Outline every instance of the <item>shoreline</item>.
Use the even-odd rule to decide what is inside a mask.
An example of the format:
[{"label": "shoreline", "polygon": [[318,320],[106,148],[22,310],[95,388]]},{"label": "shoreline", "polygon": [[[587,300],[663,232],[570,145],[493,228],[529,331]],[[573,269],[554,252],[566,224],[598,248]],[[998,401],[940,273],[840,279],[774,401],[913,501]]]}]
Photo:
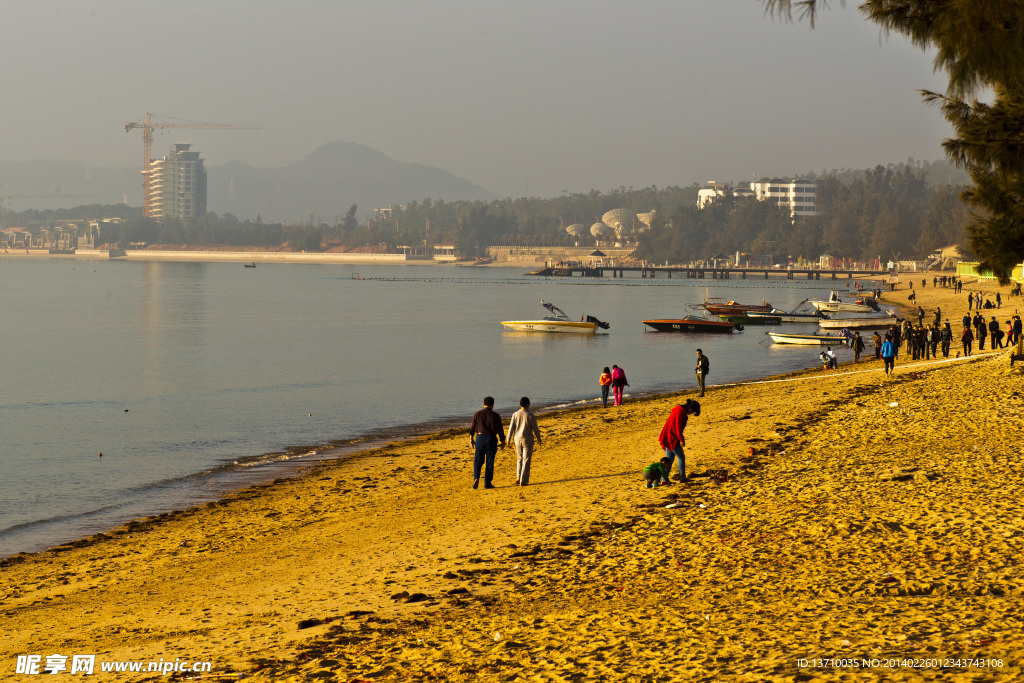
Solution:
[{"label": "shoreline", "polygon": [[[903,491],[927,493],[929,482],[959,482],[961,451],[923,450],[926,459],[914,465],[919,440],[950,434],[964,418],[989,419],[989,396],[1005,396],[1006,383],[1020,375],[988,357],[928,363],[884,381],[878,361],[864,361],[861,372],[844,363],[837,373],[811,369],[773,379],[794,379],[780,402],[777,385],[755,382],[709,387],[703,414],[686,429],[688,465],[694,485],[643,492],[638,471],[657,455],[657,433],[672,404],[693,390],[627,400],[622,408],[568,407],[539,417],[545,443],[535,454],[534,485],[524,489],[510,487],[510,451],[499,451],[495,491],[472,491],[468,486],[471,457],[464,429],[454,428],[318,464],[301,477],[241,489],[203,506],[131,522],[120,529],[0,563],[0,592],[6,605],[0,623],[10,666],[16,653],[101,652],[110,659],[210,659],[217,671],[246,671],[265,681],[326,672],[321,678],[344,681],[361,676],[438,675],[449,680],[475,680],[480,664],[561,673],[578,666],[543,651],[543,643],[558,643],[557,651],[583,653],[596,671],[617,661],[622,672],[654,664],[634,651],[607,653],[603,665],[579,638],[595,628],[601,640],[622,636],[646,650],[670,637],[704,638],[692,630],[698,615],[673,592],[636,590],[668,577],[696,599],[703,567],[731,559],[734,550],[714,540],[758,531],[775,516],[786,544],[786,523],[802,530],[794,539],[840,537],[846,542],[870,543],[874,535],[852,537],[828,520],[849,518],[834,501],[794,519],[782,508],[756,508],[781,501],[840,498],[843,494],[830,480],[852,477],[853,469],[832,471],[844,440],[865,439],[893,462],[855,466],[893,477],[874,480],[898,503]],[[729,594],[751,595],[773,614],[786,611],[770,584],[727,568],[726,581],[698,600],[726,619],[703,627],[709,636],[748,639],[770,665],[782,655],[777,640],[746,636],[733,611],[769,629],[770,618],[729,602]],[[965,414],[922,398],[983,386],[994,371],[996,379],[975,410]],[[978,531],[999,539],[1013,514],[1000,509],[998,528],[989,528],[976,487],[992,479],[986,474],[958,496],[969,495]],[[888,552],[919,552],[924,526],[913,536],[901,535]],[[820,573],[817,564],[799,569],[827,587],[850,570]],[[876,412],[891,416],[900,428],[875,441]],[[1021,435],[1020,420],[999,422],[999,435],[1014,444]],[[631,638],[621,630],[633,614],[651,617]],[[813,653],[830,647],[799,628]],[[950,536],[946,552],[967,553],[970,547]],[[907,577],[903,564],[895,563],[900,586],[925,579]],[[1013,572],[993,580],[1004,589],[1018,580]],[[676,635],[648,633],[662,622],[672,625]],[[665,511],[665,493],[675,501],[693,502]],[[811,472],[798,459],[805,450],[816,464]],[[576,617],[590,614],[590,626],[580,630]],[[674,567],[695,560],[695,574]],[[302,629],[298,621],[333,619]],[[704,661],[705,671],[729,665]],[[406,603],[403,593],[428,597]],[[926,538],[940,532],[928,521]],[[757,556],[744,562],[758,566],[766,560]],[[815,523],[832,531],[810,532]]]}]

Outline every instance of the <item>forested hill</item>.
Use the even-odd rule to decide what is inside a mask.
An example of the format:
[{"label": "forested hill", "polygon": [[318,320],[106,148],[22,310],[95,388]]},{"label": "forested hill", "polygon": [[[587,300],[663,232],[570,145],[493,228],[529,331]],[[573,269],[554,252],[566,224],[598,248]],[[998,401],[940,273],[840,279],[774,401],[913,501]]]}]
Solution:
[{"label": "forested hill", "polygon": [[[254,220],[213,212],[192,224],[158,223],[141,219],[136,211],[124,206],[93,206],[59,211],[4,213],[2,225],[27,225],[52,220],[119,215],[128,219],[100,239],[111,243],[210,244],[269,247],[284,244],[311,251],[339,246],[391,246],[423,243],[454,244],[466,256],[482,255],[490,245],[599,246],[614,240],[609,234],[593,238],[589,230],[609,210],[622,208],[634,213],[657,212],[649,230],[636,221],[637,233],[627,230],[628,243],[637,245],[637,257],[657,262],[685,262],[697,259],[730,257],[737,251],[786,258],[815,259],[822,254],[855,259],[883,258],[920,259],[941,246],[966,244],[967,206],[960,200],[961,185],[951,183],[955,175],[944,162],[889,165],[863,171],[833,171],[816,174],[819,216],[793,220],[788,210],[749,198],[723,197],[701,210],[695,206],[700,185],[616,189],[541,198],[459,201],[428,199],[406,202],[387,215],[371,216],[373,205],[340,207],[336,215],[308,221],[308,212],[297,221],[271,221],[260,215]],[[568,235],[565,227],[577,225],[580,235]]]}]

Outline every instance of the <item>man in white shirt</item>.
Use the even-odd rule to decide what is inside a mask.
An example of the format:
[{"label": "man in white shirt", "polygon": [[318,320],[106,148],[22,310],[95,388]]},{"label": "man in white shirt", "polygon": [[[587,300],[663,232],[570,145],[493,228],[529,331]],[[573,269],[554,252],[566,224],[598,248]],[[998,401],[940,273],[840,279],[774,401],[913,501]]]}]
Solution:
[{"label": "man in white shirt", "polygon": [[526,486],[529,482],[530,470],[532,454],[535,443],[534,436],[538,447],[541,443],[541,437],[535,415],[529,410],[530,400],[526,397],[522,397],[520,403],[521,408],[512,416],[508,430],[508,440],[513,443],[516,453],[516,469],[517,477],[515,485],[520,486]]}]

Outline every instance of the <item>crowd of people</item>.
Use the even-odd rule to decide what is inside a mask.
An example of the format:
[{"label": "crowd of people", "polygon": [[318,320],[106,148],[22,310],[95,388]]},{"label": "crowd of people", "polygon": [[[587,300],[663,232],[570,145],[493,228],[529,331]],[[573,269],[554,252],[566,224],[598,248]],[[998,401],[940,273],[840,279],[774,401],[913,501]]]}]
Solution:
[{"label": "crowd of people", "polygon": [[[516,486],[528,486],[533,449],[541,444],[541,435],[527,396],[520,400],[520,409],[512,416],[506,437],[501,418],[493,409],[494,399],[486,396],[483,408],[475,413],[470,428],[470,436],[475,455],[472,488],[477,489],[482,475],[485,489],[493,489],[494,460],[498,449],[512,443],[516,452]],[[892,375],[901,352],[910,360],[925,360],[950,356],[955,336],[950,321],[944,320],[941,308],[935,307],[933,320],[925,325],[926,310],[918,304],[916,326],[908,319],[892,325],[882,334],[876,330],[872,336],[874,359],[883,361],[885,375]],[[981,292],[968,293],[968,311],[961,320],[960,342],[964,356],[971,356],[976,341],[979,350],[985,350],[986,339],[993,350],[1017,344],[1022,335],[1022,321],[1019,315],[1011,315],[1003,325],[994,314],[987,321],[981,310],[1001,309],[1002,299],[1000,292],[994,293],[994,303]],[[666,454],[658,461],[648,465],[642,470],[647,489],[669,484],[672,464],[676,462],[680,481],[686,481],[684,432],[689,416],[700,416],[700,404],[691,398],[673,408],[659,435],[659,444]],[[622,406],[625,387],[629,386],[624,370],[617,365],[603,368],[598,381],[603,408],[607,408],[610,395],[614,406]],[[705,381],[711,362],[701,349],[697,349],[695,373],[700,397],[705,396]],[[867,345],[859,332],[849,334],[844,332],[857,364]],[[932,287],[953,287],[956,293],[962,292],[962,280],[952,276],[935,276]],[[838,369],[838,358],[830,346],[820,352],[823,369]],[[927,279],[921,279],[922,288],[927,287]],[[913,281],[910,286],[913,295]]]}]

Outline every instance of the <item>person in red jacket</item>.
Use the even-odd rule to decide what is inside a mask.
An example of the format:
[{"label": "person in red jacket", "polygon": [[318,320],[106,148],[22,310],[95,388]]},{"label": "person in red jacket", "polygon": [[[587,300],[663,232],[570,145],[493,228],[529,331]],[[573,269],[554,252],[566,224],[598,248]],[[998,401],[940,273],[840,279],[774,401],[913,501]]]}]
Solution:
[{"label": "person in red jacket", "polygon": [[[681,482],[686,480],[685,470],[684,431],[689,415],[700,416],[700,403],[688,398],[685,404],[675,406],[666,421],[659,435],[659,443],[663,448],[669,461],[668,467],[671,468],[672,461],[676,460]],[[663,483],[669,483],[666,473]]]}]

